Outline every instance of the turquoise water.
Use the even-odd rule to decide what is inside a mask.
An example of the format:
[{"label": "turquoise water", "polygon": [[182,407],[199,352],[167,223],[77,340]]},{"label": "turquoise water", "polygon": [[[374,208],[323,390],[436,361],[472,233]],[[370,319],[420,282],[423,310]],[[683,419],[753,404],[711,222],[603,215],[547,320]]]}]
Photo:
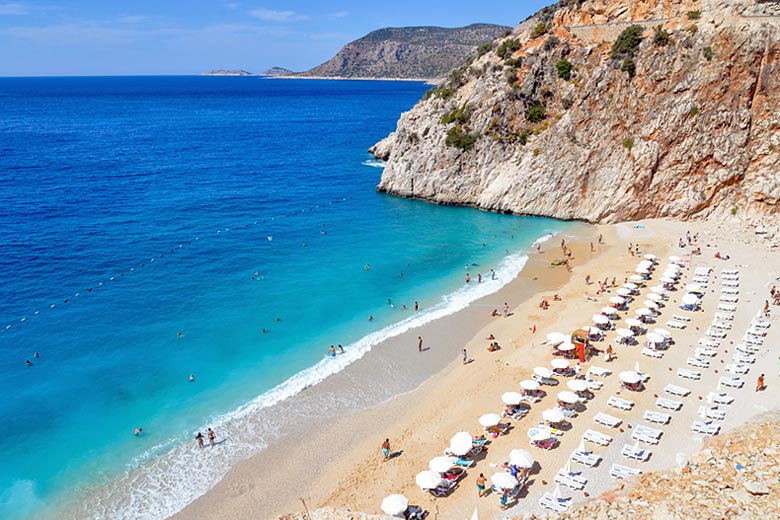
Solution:
[{"label": "turquoise water", "polygon": [[[508,282],[524,266],[524,252],[535,239],[569,226],[552,220],[506,216],[393,198],[374,192],[382,169],[364,150],[393,129],[399,113],[413,105],[427,87],[417,83],[260,80],[256,78],[112,78],[0,79],[0,206],[6,210],[0,215],[0,392],[8,398],[1,401],[0,517],[26,518],[105,486],[133,470],[144,477],[135,481],[128,504],[90,504],[89,515],[98,518],[163,518],[204,491],[184,485],[193,434],[212,424],[223,442],[221,466],[201,467],[206,484],[216,481],[231,463],[263,445],[241,440],[238,419],[289,396],[349,364],[383,338],[411,325],[449,313]],[[464,285],[466,265],[474,278],[496,268],[498,279]],[[344,344],[348,353],[333,360],[324,358],[330,344]]]}]

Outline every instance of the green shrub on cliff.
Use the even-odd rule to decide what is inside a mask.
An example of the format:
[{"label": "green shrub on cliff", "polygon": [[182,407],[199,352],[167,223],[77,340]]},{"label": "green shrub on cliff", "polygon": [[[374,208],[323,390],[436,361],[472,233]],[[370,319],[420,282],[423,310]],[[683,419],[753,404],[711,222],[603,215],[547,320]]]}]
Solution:
[{"label": "green shrub on cliff", "polygon": [[614,43],[611,50],[611,58],[616,59],[628,57],[632,57],[638,48],[642,40],[643,27],[635,24],[623,30]]},{"label": "green shrub on cliff", "polygon": [[653,44],[657,46],[666,46],[670,42],[671,38],[671,34],[662,27],[662,25],[659,25],[654,28]]},{"label": "green shrub on cliff", "polygon": [[627,138],[623,140],[622,144],[626,149],[630,151],[633,148],[634,144],[634,138],[632,137],[627,137]]},{"label": "green shrub on cliff", "polygon": [[544,120],[546,116],[546,112],[544,107],[538,103],[534,103],[529,109],[526,115],[527,120],[533,123],[538,123]]},{"label": "green shrub on cliff", "polygon": [[450,147],[454,147],[464,151],[470,150],[481,136],[479,133],[468,133],[459,125],[457,125],[448,130],[445,142],[446,146]]},{"label": "green shrub on cliff", "polygon": [[548,31],[548,27],[546,23],[542,22],[541,22],[537,24],[532,33],[532,38],[537,38],[547,33]]},{"label": "green shrub on cliff", "polygon": [[493,48],[493,43],[491,42],[487,42],[477,47],[477,56],[480,57],[486,54],[492,50]]},{"label": "green shrub on cliff", "polygon": [[462,106],[456,108],[451,111],[442,118],[441,123],[445,125],[455,122],[458,125],[464,125],[468,123],[470,114],[470,110],[467,103],[465,101]]},{"label": "green shrub on cliff", "polygon": [[708,61],[711,61],[713,57],[713,51],[711,46],[708,46],[703,49],[703,54],[704,58]]},{"label": "green shrub on cliff", "polygon": [[631,57],[626,57],[622,62],[620,70],[624,72],[627,72],[630,78],[634,77],[636,73],[636,65],[634,61]]},{"label": "green shrub on cliff", "polygon": [[500,58],[505,60],[511,58],[514,53],[522,47],[522,45],[520,41],[516,39],[509,39],[502,42],[497,49],[496,53]]},{"label": "green shrub on cliff", "polygon": [[690,20],[696,20],[700,18],[701,16],[701,11],[699,10],[692,10],[687,12],[687,18]]},{"label": "green shrub on cliff", "polygon": [[571,77],[571,73],[573,69],[573,64],[564,58],[563,58],[556,63],[557,73],[559,77],[563,79],[568,81]]}]

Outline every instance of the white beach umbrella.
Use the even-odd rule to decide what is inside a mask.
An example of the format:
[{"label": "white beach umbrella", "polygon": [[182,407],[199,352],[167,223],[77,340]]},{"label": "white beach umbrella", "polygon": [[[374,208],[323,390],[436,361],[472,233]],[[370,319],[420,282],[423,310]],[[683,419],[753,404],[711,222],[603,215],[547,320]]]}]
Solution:
[{"label": "white beach umbrella", "polygon": [[663,300],[663,298],[660,294],[653,292],[651,292],[647,294],[647,298],[652,301],[659,301]]},{"label": "white beach umbrella", "polygon": [[556,369],[564,369],[569,367],[570,366],[569,362],[563,359],[553,359],[551,362],[551,366]]},{"label": "white beach umbrella", "polygon": [[658,258],[656,255],[652,254],[645,254],[644,257],[646,259],[654,262],[654,261],[658,259]]},{"label": "white beach umbrella", "polygon": [[504,404],[511,405],[516,405],[522,402],[524,396],[520,393],[511,391],[502,394],[501,399]]},{"label": "white beach umbrella", "polygon": [[619,373],[619,379],[624,382],[630,384],[635,384],[641,381],[641,377],[639,373],[633,370],[625,371]]},{"label": "white beach umbrella", "polygon": [[645,267],[637,267],[635,270],[635,272],[641,275],[643,274],[645,275],[650,274],[650,270]]},{"label": "white beach umbrella", "polygon": [[546,338],[549,343],[552,344],[560,343],[568,340],[569,336],[565,334],[558,332],[552,332],[547,334]]},{"label": "white beach umbrella", "polygon": [[553,497],[555,500],[559,500],[561,499],[561,495],[560,484],[556,484],[556,486],[553,492]]},{"label": "white beach umbrella", "polygon": [[646,316],[652,314],[652,313],[649,309],[645,308],[640,308],[635,311],[635,314],[641,316]]},{"label": "white beach umbrella", "polygon": [[632,331],[628,329],[624,328],[619,328],[615,331],[617,335],[625,338],[630,337],[634,335]]},{"label": "white beach umbrella", "polygon": [[558,351],[560,351],[564,352],[573,350],[577,347],[575,345],[569,342],[565,342],[560,344],[555,347]]},{"label": "white beach umbrella", "polygon": [[654,287],[650,287],[650,291],[655,294],[662,295],[666,293],[666,290],[661,286],[652,286]]},{"label": "white beach umbrella", "polygon": [[619,296],[626,297],[631,295],[631,291],[625,288],[618,288],[616,291],[616,292]]},{"label": "white beach umbrella", "polygon": [[416,482],[419,487],[424,490],[433,489],[438,487],[442,484],[442,480],[441,475],[437,472],[429,470],[420,472],[416,476]]},{"label": "white beach umbrella", "polygon": [[590,335],[596,335],[600,333],[602,331],[598,328],[593,326],[587,325],[586,326],[582,326],[581,329],[585,331]]},{"label": "white beach umbrella", "polygon": [[552,430],[548,427],[543,425],[539,425],[534,427],[533,427],[528,430],[528,437],[533,441],[542,441],[550,438],[552,434]]},{"label": "white beach umbrella", "polygon": [[646,260],[643,260],[638,263],[638,267],[652,268],[655,265],[654,262],[648,259],[644,259]]},{"label": "white beach umbrella", "polygon": [[652,343],[656,344],[660,344],[664,342],[665,338],[657,333],[651,332],[647,334],[647,340]]},{"label": "white beach umbrella", "polygon": [[681,267],[679,264],[675,263],[670,263],[666,265],[664,269],[667,270],[681,271]]},{"label": "white beach umbrella", "polygon": [[409,502],[407,498],[403,495],[397,494],[386,496],[382,501],[381,506],[382,511],[387,514],[392,516],[399,515],[407,510]]},{"label": "white beach umbrella", "polygon": [[472,437],[470,433],[466,432],[457,432],[451,439],[449,449],[454,455],[463,456],[467,454],[472,448]]},{"label": "white beach umbrella", "polygon": [[544,378],[548,378],[552,376],[552,371],[549,369],[545,367],[535,367],[533,371],[533,372],[536,376]]},{"label": "white beach umbrella", "polygon": [[663,273],[663,276],[668,276],[676,279],[680,277],[681,273],[679,269],[671,268],[666,268]]},{"label": "white beach umbrella", "polygon": [[525,390],[534,391],[532,390],[537,390],[540,388],[540,384],[536,381],[532,380],[524,380],[519,383],[521,387]]},{"label": "white beach umbrella", "polygon": [[534,465],[534,459],[532,455],[527,451],[522,449],[513,449],[509,455],[509,459],[510,463],[519,467],[528,469]]},{"label": "white beach umbrella", "polygon": [[654,328],[653,332],[665,338],[669,338],[671,337],[671,333],[667,330],[662,328]]},{"label": "white beach umbrella", "polygon": [[446,456],[441,456],[433,458],[429,462],[429,469],[438,473],[445,473],[454,466],[456,459]]},{"label": "white beach umbrella", "polygon": [[616,309],[612,307],[603,307],[600,311],[608,317],[611,316],[616,316]]},{"label": "white beach umbrella", "polygon": [[501,420],[501,416],[497,414],[492,413],[482,415],[479,419],[479,423],[485,427],[490,427],[499,424]]},{"label": "white beach umbrella", "polygon": [[632,282],[627,282],[623,284],[623,288],[624,287],[632,291],[636,290],[638,289],[638,285]]},{"label": "white beach umbrella", "polygon": [[653,309],[658,309],[660,306],[655,302],[651,300],[646,300],[642,303],[646,308]]},{"label": "white beach umbrella", "polygon": [[625,320],[625,324],[630,327],[642,327],[642,324],[643,325],[641,321],[635,318],[628,318]]},{"label": "white beach umbrella", "polygon": [[606,325],[611,321],[605,316],[600,314],[592,315],[592,319],[594,323],[601,325]]},{"label": "white beach umbrella", "polygon": [[491,483],[495,486],[500,489],[514,489],[518,484],[518,480],[510,474],[505,472],[497,472],[490,477]]},{"label": "white beach umbrella", "polygon": [[575,394],[569,391],[563,391],[558,393],[557,398],[561,401],[568,404],[574,404],[579,402],[579,397]]},{"label": "white beach umbrella", "polygon": [[672,255],[674,256],[670,256],[669,259],[672,262],[680,262],[681,260],[682,259],[678,256]]},{"label": "white beach umbrella", "polygon": [[551,409],[547,409],[542,412],[542,416],[544,420],[554,424],[560,422],[564,420],[564,416],[561,410],[557,408],[553,408]]},{"label": "white beach umbrella", "polygon": [[689,292],[701,292],[702,288],[700,284],[694,283],[690,283],[685,286],[685,289]]},{"label": "white beach umbrella", "polygon": [[675,279],[668,276],[664,276],[660,278],[660,280],[661,282],[669,284],[673,284],[677,282],[676,281]]},{"label": "white beach umbrella", "polygon": [[682,297],[681,302],[685,305],[698,305],[699,303],[699,299],[696,295],[692,293],[688,293]]},{"label": "white beach umbrella", "polygon": [[646,279],[642,276],[638,275],[634,274],[636,275],[631,275],[629,276],[629,280],[635,281],[638,282],[642,282]]},{"label": "white beach umbrella", "polygon": [[577,392],[582,392],[588,390],[588,384],[586,381],[578,379],[574,379],[567,382],[567,387],[571,390]]},{"label": "white beach umbrella", "polygon": [[625,298],[618,296],[614,296],[609,298],[609,302],[614,304],[621,305],[626,302]]}]

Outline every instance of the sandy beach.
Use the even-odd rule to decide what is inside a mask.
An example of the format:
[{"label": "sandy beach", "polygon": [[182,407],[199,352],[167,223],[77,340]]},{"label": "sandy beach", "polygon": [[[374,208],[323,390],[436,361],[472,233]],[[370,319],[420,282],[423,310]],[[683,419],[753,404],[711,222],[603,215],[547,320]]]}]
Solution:
[{"label": "sandy beach", "polygon": [[[574,464],[573,469],[589,480],[583,491],[561,487],[561,495],[580,502],[612,488],[618,482],[608,475],[613,462],[648,472],[674,466],[679,453],[689,454],[699,450],[706,437],[690,430],[710,391],[715,391],[721,376],[734,376],[724,370],[755,313],[759,311],[780,271],[778,254],[763,247],[762,238],[725,226],[652,220],[608,226],[585,226],[567,240],[573,251],[573,273],[550,267],[551,260],[561,257],[560,238],[544,244],[541,254],[533,254],[520,277],[495,294],[478,301],[465,310],[389,340],[349,369],[302,393],[331,397],[336,404],[344,394],[354,401],[364,393],[368,409],[328,419],[313,417],[308,423],[269,443],[268,449],[236,466],[222,482],[174,518],[275,518],[285,513],[300,513],[306,508],[333,507],[378,514],[383,496],[398,492],[432,512],[431,518],[468,518],[476,507],[485,518],[508,517],[539,510],[538,496],[555,488],[553,481],[588,428],[614,437],[609,446],[586,446],[603,458],[594,469]],[[628,243],[639,244],[641,254],[652,253],[661,259],[649,285],[655,285],[671,254],[684,258],[683,278],[649,329],[661,327],[671,331],[674,342],[660,359],[641,355],[646,338],[638,335],[636,346],[617,345],[614,331],[607,332],[599,350],[611,344],[618,358],[607,364],[601,355],[584,364],[583,374],[592,364],[612,371],[561,437],[559,446],[548,452],[528,445],[527,429],[542,422],[541,411],[555,406],[556,393],[567,389],[565,378],[558,387],[543,387],[549,394],[522,419],[512,420],[510,432],[492,440],[454,492],[437,500],[415,486],[415,474],[427,468],[428,460],[441,454],[457,431],[482,432],[478,419],[483,414],[502,411],[501,393],[520,390],[518,381],[530,378],[534,366],[550,366],[553,349],[544,343],[547,332],[570,332],[591,322],[616,289],[596,296],[597,285],[584,283],[587,274],[595,281],[616,277],[620,286],[641,259],[626,252]],[[779,384],[776,365],[778,333],[774,321],[740,389],[723,389],[735,400],[718,423],[725,432],[757,414],[780,404],[772,387]],[[495,494],[478,500],[474,481],[481,471],[489,478],[515,447],[531,451],[538,463],[523,491],[504,513]],[[707,369],[686,364],[717,311],[722,269],[739,269],[739,292],[731,328]],[[663,431],[658,445],[644,446],[653,453],[645,463],[626,459],[620,453],[647,410],[669,413],[673,417],[667,425],[649,424]],[[679,310],[680,301],[696,267],[713,267],[699,313]],[[402,395],[371,406],[383,394],[370,390],[392,376],[407,378],[410,385],[418,380],[409,373],[424,379]],[[642,392],[621,391],[617,374],[638,365],[649,377]],[[700,234],[701,255],[690,257],[690,248],[677,248],[678,239],[688,231]],[[672,413],[654,406],[659,395],[683,401],[682,409]],[[594,423],[593,417],[602,411],[623,421],[614,429]],[[645,287],[627,312],[621,312],[616,324],[634,315],[649,291]],[[634,401],[629,411],[616,410],[606,403],[614,395]],[[689,396],[678,398],[663,394],[668,383],[691,389]],[[510,317],[489,318],[491,308],[500,308],[506,300],[513,307]],[[682,331],[665,326],[674,314],[691,318]],[[396,456],[383,464],[380,445],[388,437]],[[677,368],[698,370],[702,378],[696,382],[677,376]],[[757,376],[765,372],[769,391],[754,392]],[[415,338],[422,335],[431,351],[417,353]],[[494,353],[486,350],[491,333],[502,347]],[[464,346],[473,362],[463,365],[459,355]],[[550,309],[542,310],[538,304],[543,297],[551,301]],[[597,234],[604,235],[604,246],[597,245]],[[731,259],[714,259],[717,251]],[[422,378],[427,371],[437,372],[432,378]],[[557,292],[563,301],[552,301]]]}]

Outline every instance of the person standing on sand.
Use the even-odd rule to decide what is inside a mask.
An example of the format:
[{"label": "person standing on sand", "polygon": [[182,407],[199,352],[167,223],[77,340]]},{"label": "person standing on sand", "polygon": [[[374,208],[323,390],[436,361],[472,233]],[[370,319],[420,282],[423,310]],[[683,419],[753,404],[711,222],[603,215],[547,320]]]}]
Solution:
[{"label": "person standing on sand", "polygon": [[383,462],[389,460],[390,456],[390,446],[389,439],[386,438],[384,442],[382,443],[382,447],[381,449],[384,456]]},{"label": "person standing on sand", "polygon": [[478,490],[478,495],[479,497],[483,497],[485,495],[486,491],[486,478],[485,478],[483,473],[480,473],[479,476],[476,481],[476,486]]},{"label": "person standing on sand", "polygon": [[507,302],[505,302],[503,306],[504,317],[505,316],[506,318],[509,314],[509,306]]},{"label": "person standing on sand", "polygon": [[464,366],[468,361],[467,351],[465,348],[462,351],[462,358]]},{"label": "person standing on sand", "polygon": [[211,448],[215,446],[215,432],[210,428],[208,428],[207,435]]},{"label": "person standing on sand", "polygon": [[765,375],[761,374],[758,378],[755,391],[757,392],[761,391],[765,389],[765,385],[764,380]]},{"label": "person standing on sand", "polygon": [[422,352],[423,341],[421,337],[422,336],[418,336],[418,352]]}]

